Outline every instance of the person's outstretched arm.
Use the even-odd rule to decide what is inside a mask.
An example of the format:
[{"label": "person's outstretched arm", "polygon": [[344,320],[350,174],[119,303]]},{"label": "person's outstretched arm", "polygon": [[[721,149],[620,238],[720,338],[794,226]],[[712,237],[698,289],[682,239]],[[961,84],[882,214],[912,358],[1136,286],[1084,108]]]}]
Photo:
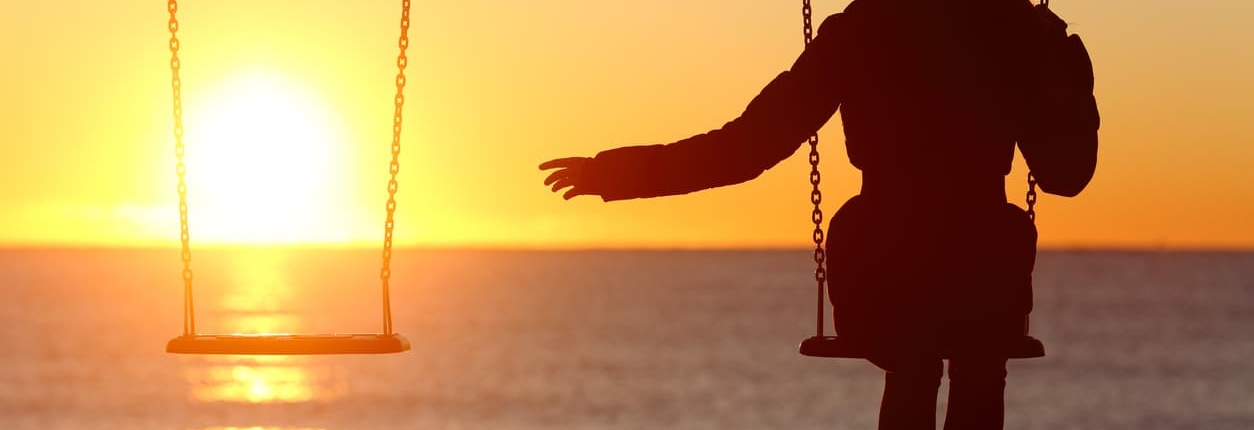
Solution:
[{"label": "person's outstretched arm", "polygon": [[797,148],[826,123],[839,107],[842,77],[837,63],[847,55],[843,52],[848,42],[848,27],[838,13],[826,19],[815,39],[789,70],[780,74],[753,99],[739,117],[716,130],[668,144],[624,147],[603,151],[593,158],[577,157],[555,159],[541,164],[540,169],[558,168],[544,181],[556,191],[570,187],[563,195],[567,199],[580,195],[600,195],[604,201],[683,194],[705,189],[741,183],[755,178],[795,152]]}]

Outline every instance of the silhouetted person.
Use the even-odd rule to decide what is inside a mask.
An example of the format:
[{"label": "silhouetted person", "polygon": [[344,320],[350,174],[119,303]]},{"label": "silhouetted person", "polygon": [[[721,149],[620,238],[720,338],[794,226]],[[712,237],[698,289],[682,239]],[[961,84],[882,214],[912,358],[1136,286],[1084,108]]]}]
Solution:
[{"label": "silhouetted person", "polygon": [[541,169],[557,168],[544,182],[568,199],[578,195],[600,195],[605,201],[681,194],[748,181],[789,156],[840,108],[850,162],[862,172],[862,190],[832,217],[827,242],[830,293],[838,335],[866,343],[869,360],[887,372],[880,418],[880,429],[935,429],[936,393],[942,376],[941,349],[949,353],[950,400],[944,428],[951,430],[1001,429],[1007,357],[996,348],[1005,340],[1022,336],[1024,319],[1031,309],[1031,275],[1035,257],[1036,229],[1022,209],[1006,201],[1004,179],[1010,170],[1016,142],[1044,192],[1073,197],[1088,184],[1096,165],[1098,115],[1092,92],[1092,68],[1078,38],[1067,38],[1064,23],[1046,9],[1021,0],[856,0],[843,12],[825,19],[813,43],[751,102],[740,117],[711,132],[664,145],[634,146],[607,150],[591,158],[561,158],[540,164]]}]

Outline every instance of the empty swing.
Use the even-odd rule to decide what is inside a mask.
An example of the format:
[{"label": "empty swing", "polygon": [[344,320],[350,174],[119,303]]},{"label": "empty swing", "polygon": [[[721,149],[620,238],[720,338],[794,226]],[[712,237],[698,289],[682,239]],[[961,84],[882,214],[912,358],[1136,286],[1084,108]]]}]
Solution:
[{"label": "empty swing", "polygon": [[411,349],[408,340],[393,331],[389,292],[390,269],[399,161],[406,66],[408,38],[410,0],[403,0],[398,47],[395,105],[388,188],[382,267],[380,274],[382,285],[382,329],[379,333],[317,334],[200,334],[196,332],[192,287],[193,274],[190,265],[190,238],[188,224],[187,188],[185,174],[181,90],[178,29],[179,25],[176,15],[178,5],[176,0],[169,0],[168,4],[172,79],[174,131],[178,181],[182,274],[184,289],[184,321],[183,334],[168,341],[166,349],[167,353],[194,354],[242,354],[265,355],[322,354],[371,354],[398,353]]},{"label": "empty swing", "polygon": [[[816,247],[813,252],[813,258],[816,265],[815,278],[817,285],[817,300],[816,331],[815,335],[804,340],[799,346],[799,353],[806,356],[829,358],[868,358],[872,346],[846,337],[825,335],[825,290],[827,282],[827,272],[825,267],[826,253],[824,247],[823,213],[821,209],[822,197],[820,189],[821,176],[819,166],[818,137],[815,133],[809,137],[808,142],[810,147],[809,160],[811,166],[810,181],[812,187],[811,200],[813,204],[812,219],[814,226],[812,238]],[[1040,341],[1028,335],[1028,318],[1025,314],[1022,335],[997,344],[993,351],[1008,358],[1032,358],[1044,356],[1044,347]],[[813,36],[810,0],[803,0],[802,10],[803,18],[803,31],[805,46],[809,47]],[[1036,184],[1034,176],[1028,172],[1027,211],[1029,219],[1035,220],[1034,205],[1037,197],[1035,188]],[[952,351],[938,351],[942,358],[951,358]]]}]

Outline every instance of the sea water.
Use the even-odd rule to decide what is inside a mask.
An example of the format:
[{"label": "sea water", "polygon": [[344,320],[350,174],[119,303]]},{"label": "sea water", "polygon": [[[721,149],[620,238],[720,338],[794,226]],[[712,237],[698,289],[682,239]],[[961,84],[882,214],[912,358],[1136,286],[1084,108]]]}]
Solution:
[{"label": "sea water", "polygon": [[[809,358],[796,354],[798,341],[814,333],[815,289],[808,251],[569,251],[405,250],[393,261],[391,300],[396,330],[413,343],[410,352],[378,356],[190,356],[163,353],[166,340],[183,332],[181,264],[176,250],[0,250],[0,429],[401,429],[588,430],[874,429],[883,375],[865,361]],[[1032,333],[1047,344],[1047,358],[1011,362],[1006,399],[1006,429],[1254,429],[1254,253],[1178,252],[1051,251],[1038,256]],[[381,330],[380,254],[374,250],[257,249],[198,249],[193,258],[196,329],[200,332],[375,332]],[[944,389],[937,415],[943,417]]]}]

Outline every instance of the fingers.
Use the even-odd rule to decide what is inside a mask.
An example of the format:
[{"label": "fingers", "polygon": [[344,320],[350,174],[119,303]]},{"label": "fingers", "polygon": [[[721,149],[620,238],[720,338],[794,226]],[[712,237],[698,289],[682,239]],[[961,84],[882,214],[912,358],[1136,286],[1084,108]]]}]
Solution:
[{"label": "fingers", "polygon": [[555,159],[544,162],[539,165],[539,170],[545,170],[553,168],[569,168],[581,166],[592,159],[588,157],[567,157],[563,158]]},{"label": "fingers", "polygon": [[552,184],[551,191],[556,192],[563,188],[569,187],[573,187],[577,184],[570,178],[561,178]]},{"label": "fingers", "polygon": [[539,164],[539,170],[556,169],[545,178],[544,184],[551,187],[552,192],[561,192],[561,190],[570,187],[561,195],[566,201],[576,196],[593,194],[586,189],[586,184],[580,184],[582,172],[592,159],[588,157],[567,157],[550,160]]},{"label": "fingers", "polygon": [[573,187],[562,195],[565,200],[569,200],[574,197],[580,195],[589,194],[584,192],[577,187]]},{"label": "fingers", "polygon": [[571,177],[571,173],[568,168],[564,168],[559,170],[555,171],[548,175],[544,181],[544,185],[549,185],[556,181],[567,178]]},{"label": "fingers", "polygon": [[563,188],[570,187],[561,195],[565,200],[569,200],[574,197],[580,195],[586,195],[591,194],[587,189],[576,184],[570,183],[560,182],[551,189],[555,192],[559,192]]},{"label": "fingers", "polygon": [[575,179],[569,175],[569,169],[564,169],[551,175],[546,181],[546,185],[552,182],[551,189],[554,192],[559,192],[563,189],[569,187],[563,194],[563,199],[568,200],[579,195],[587,195],[591,194],[586,188],[577,183]]}]

